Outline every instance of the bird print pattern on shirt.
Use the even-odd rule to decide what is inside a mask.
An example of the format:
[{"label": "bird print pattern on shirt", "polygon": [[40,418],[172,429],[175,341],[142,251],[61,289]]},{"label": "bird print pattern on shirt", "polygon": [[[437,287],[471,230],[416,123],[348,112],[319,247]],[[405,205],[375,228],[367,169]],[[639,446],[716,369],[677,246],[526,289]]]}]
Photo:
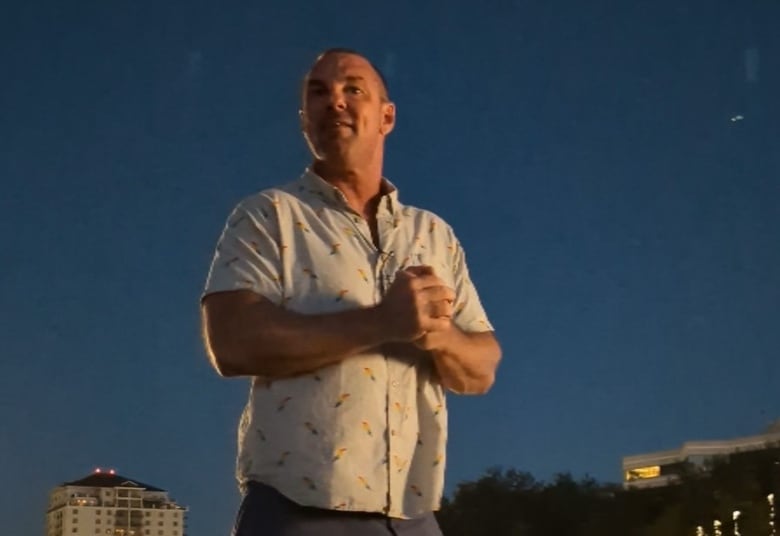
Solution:
[{"label": "bird print pattern on shirt", "polygon": [[292,398],[291,396],[287,396],[280,401],[277,406],[277,410],[278,412],[283,411]]},{"label": "bird print pattern on shirt", "polygon": [[372,437],[373,435],[372,429],[370,425],[367,421],[361,421],[361,426],[363,430],[368,436]]},{"label": "bird print pattern on shirt", "polygon": [[[343,362],[292,378],[254,384],[248,406],[248,425],[239,429],[239,479],[261,478],[277,483],[281,492],[294,499],[323,508],[382,512],[402,518],[437,509],[442,490],[446,429],[446,408],[443,390],[430,370],[412,368],[401,359],[391,359],[379,352],[368,351]],[[463,329],[476,331],[488,325],[465,266],[460,247],[447,223],[430,213],[402,205],[395,199],[383,204],[377,217],[382,248],[377,250],[365,220],[349,212],[342,197],[317,177],[304,177],[292,192],[275,188],[241,202],[230,218],[217,248],[207,284],[207,293],[247,287],[289,310],[305,314],[334,312],[379,303],[398,270],[415,265],[428,265],[456,291],[457,324]]]},{"label": "bird print pattern on shirt", "polygon": [[366,478],[362,476],[358,476],[357,479],[360,484],[367,490],[371,491],[372,489],[368,482]]},{"label": "bird print pattern on shirt", "polygon": [[284,451],[280,456],[277,462],[277,466],[282,467],[280,466],[284,466],[287,459],[290,455],[292,451]]},{"label": "bird print pattern on shirt", "polygon": [[341,459],[347,451],[348,449],[344,447],[341,447],[334,452],[333,456],[332,461],[337,461]]}]

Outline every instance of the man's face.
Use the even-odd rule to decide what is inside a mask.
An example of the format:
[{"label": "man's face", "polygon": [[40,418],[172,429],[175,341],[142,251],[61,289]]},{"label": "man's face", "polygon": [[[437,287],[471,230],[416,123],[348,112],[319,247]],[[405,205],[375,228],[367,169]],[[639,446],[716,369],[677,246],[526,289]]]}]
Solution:
[{"label": "man's face", "polygon": [[378,75],[367,60],[358,55],[343,53],[332,53],[325,56],[316,63],[305,80],[301,116],[303,133],[315,158],[319,160],[338,160],[356,163],[374,156],[393,127],[395,115],[394,105],[387,100],[385,89]]}]

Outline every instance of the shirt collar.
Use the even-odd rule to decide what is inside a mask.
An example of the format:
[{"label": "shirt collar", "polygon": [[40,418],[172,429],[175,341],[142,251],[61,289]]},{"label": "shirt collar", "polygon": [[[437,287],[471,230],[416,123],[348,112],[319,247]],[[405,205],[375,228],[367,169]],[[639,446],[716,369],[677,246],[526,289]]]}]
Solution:
[{"label": "shirt collar", "polygon": [[[308,166],[301,177],[302,190],[319,197],[330,204],[334,204],[340,208],[345,209],[349,209],[346,198],[340,189],[327,182]],[[379,211],[387,210],[392,214],[400,210],[401,206],[398,197],[398,190],[394,184],[386,178],[382,176],[382,194],[379,205]]]}]

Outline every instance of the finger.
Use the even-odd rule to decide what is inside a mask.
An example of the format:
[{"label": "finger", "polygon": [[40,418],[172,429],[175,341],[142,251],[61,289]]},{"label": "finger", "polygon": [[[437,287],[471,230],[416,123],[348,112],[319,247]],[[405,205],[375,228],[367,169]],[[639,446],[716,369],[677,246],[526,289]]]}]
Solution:
[{"label": "finger", "polygon": [[416,280],[416,277],[409,273],[403,270],[397,271],[394,279],[391,286],[398,286],[398,285],[409,288],[416,288],[412,285],[412,281]]},{"label": "finger", "polygon": [[449,317],[439,317],[437,318],[429,318],[425,323],[424,328],[428,335],[437,332],[441,331],[445,331],[451,328],[452,322]]},{"label": "finger", "polygon": [[420,290],[419,293],[422,299],[429,302],[448,301],[454,303],[456,298],[456,294],[454,290],[444,285],[440,285],[436,286],[431,286]]},{"label": "finger", "polygon": [[453,288],[447,286],[446,288],[445,286],[445,293],[446,297],[444,299],[451,303],[449,304],[454,304],[457,298],[457,294]]},{"label": "finger", "polygon": [[403,270],[398,270],[396,273],[396,279],[411,279],[416,276],[415,275],[407,270],[405,269],[401,269]]},{"label": "finger", "polygon": [[450,318],[453,316],[454,312],[452,304],[446,300],[442,300],[444,301],[433,302],[429,304],[429,315],[434,318],[438,318],[445,317]]},{"label": "finger", "polygon": [[416,347],[422,350],[429,350],[432,345],[430,336],[426,336],[416,339],[413,343]]},{"label": "finger", "polygon": [[416,345],[419,346],[424,343],[424,342],[428,335],[428,331],[423,331],[421,335],[418,337],[412,340],[411,342]]},{"label": "finger", "polygon": [[421,276],[416,276],[412,277],[410,281],[413,286],[416,290],[421,290],[426,289],[432,287],[442,287],[446,286],[446,282],[440,278],[434,275],[425,275]]},{"label": "finger", "polygon": [[435,275],[433,267],[426,265],[417,265],[413,266],[409,266],[404,269],[404,271],[408,272],[415,276],[420,276]]}]

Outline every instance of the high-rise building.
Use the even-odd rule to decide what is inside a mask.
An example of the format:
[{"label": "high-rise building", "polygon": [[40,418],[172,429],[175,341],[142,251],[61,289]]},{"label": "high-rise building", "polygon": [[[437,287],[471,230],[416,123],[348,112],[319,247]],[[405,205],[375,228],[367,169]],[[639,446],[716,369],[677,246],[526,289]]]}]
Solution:
[{"label": "high-rise building", "polygon": [[50,492],[49,506],[46,514],[47,536],[186,536],[186,508],[177,504],[165,490],[118,475],[113,470],[105,471],[98,469],[93,473],[78,480],[61,484]]},{"label": "high-rise building", "polygon": [[692,441],[687,442],[677,449],[641,454],[624,457],[622,462],[623,470],[623,488],[646,488],[664,486],[678,482],[680,473],[686,466],[705,467],[706,462],[712,459],[736,453],[780,447],[780,419],[767,428],[763,434],[722,440]]}]

